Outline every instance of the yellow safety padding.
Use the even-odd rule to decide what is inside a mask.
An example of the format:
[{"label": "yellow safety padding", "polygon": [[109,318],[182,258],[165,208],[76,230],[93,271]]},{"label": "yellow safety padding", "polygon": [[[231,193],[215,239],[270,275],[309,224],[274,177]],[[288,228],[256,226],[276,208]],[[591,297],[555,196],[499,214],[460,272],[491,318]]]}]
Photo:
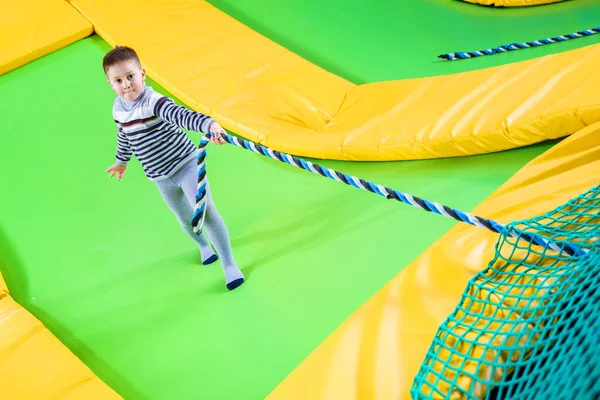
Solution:
[{"label": "yellow safety padding", "polygon": [[0,75],[70,44],[93,33],[92,25],[65,0],[27,0],[23,1],[11,0],[0,1],[0,71]]},{"label": "yellow safety padding", "polygon": [[[121,398],[103,382],[80,360],[29,312],[13,300],[0,272],[0,399],[43,400],[47,399],[76,400],[82,399],[91,400],[112,400]],[[0,252],[0,267],[7,268]]]},{"label": "yellow safety padding", "polygon": [[[130,0],[124,3],[117,0],[70,0],[92,22],[96,31],[111,44],[129,45],[138,51],[149,75],[191,107],[214,117],[225,127],[245,137],[280,151],[308,157],[350,160],[407,160],[478,154],[513,148],[571,134],[588,124],[600,120],[600,103],[596,88],[600,86],[600,74],[596,73],[600,58],[600,44],[580,49],[504,66],[453,75],[369,84],[357,86],[310,63],[257,33],[203,1],[179,0]],[[123,15],[138,15],[123,23]]]},{"label": "yellow safety padding", "polygon": [[1,272],[0,273],[0,300],[3,296],[8,294],[8,289],[5,282],[4,281]]},{"label": "yellow safety padding", "polygon": [[121,398],[97,377],[34,317],[11,298],[6,292],[0,291],[0,398],[5,399],[64,399],[109,400]]},{"label": "yellow safety padding", "polygon": [[[498,234],[464,224],[457,224],[361,307],[338,328],[268,396],[269,400],[315,399],[409,399],[409,389],[438,328],[459,302],[469,279],[484,268],[493,257]],[[532,217],[549,211],[596,185],[600,182],[600,122],[583,129],[532,161],[476,208],[473,213],[504,223]]]},{"label": "yellow safety padding", "polygon": [[526,6],[530,6],[548,4],[560,2],[565,0],[463,0],[463,1],[471,3],[483,5],[487,6],[504,7]]},{"label": "yellow safety padding", "polygon": [[[302,134],[314,134],[333,118],[343,101],[346,92],[354,85],[317,67],[282,47],[270,41],[204,1],[178,0],[131,0],[124,2],[117,0],[74,0],[70,2],[93,23],[96,32],[112,45],[129,45],[137,51],[149,75],[173,94],[190,106],[219,117],[220,122],[227,120],[226,125],[240,133],[254,132],[254,137],[283,129]],[[122,13],[135,13],[138,17],[129,19],[123,24]]]}]

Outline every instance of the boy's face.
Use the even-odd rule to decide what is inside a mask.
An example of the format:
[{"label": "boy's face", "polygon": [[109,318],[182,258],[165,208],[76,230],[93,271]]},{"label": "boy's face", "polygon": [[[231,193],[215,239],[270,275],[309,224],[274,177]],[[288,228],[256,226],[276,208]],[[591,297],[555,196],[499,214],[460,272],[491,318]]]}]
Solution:
[{"label": "boy's face", "polygon": [[131,60],[115,64],[109,67],[106,73],[109,83],[118,96],[126,100],[133,101],[137,99],[141,94],[144,88],[145,80],[145,72],[138,64],[135,60]]}]

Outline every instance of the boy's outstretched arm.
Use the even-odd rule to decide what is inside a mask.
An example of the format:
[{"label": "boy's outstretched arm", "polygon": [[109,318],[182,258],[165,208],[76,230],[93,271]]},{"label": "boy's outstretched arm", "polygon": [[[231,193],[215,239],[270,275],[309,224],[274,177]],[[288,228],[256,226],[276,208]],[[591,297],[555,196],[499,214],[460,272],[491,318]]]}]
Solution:
[{"label": "boy's outstretched arm", "polygon": [[124,175],[127,165],[132,156],[132,152],[131,147],[129,141],[123,131],[118,126],[117,133],[117,143],[116,162],[107,169],[105,172],[110,173],[111,179],[116,173],[119,181],[120,181]]},{"label": "boy's outstretched arm", "polygon": [[222,136],[227,132],[213,119],[206,115],[175,104],[172,100],[166,97],[163,97],[156,102],[154,109],[155,114],[165,121],[175,124],[181,128],[197,132],[216,134],[211,138],[211,142],[215,144],[221,144],[226,143]]}]

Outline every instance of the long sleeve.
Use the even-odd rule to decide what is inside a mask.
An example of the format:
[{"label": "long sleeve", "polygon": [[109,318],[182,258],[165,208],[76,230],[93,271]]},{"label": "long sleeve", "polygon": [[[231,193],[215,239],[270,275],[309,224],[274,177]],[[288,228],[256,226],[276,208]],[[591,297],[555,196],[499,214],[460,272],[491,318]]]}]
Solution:
[{"label": "long sleeve", "polygon": [[132,150],[129,141],[127,137],[119,126],[117,129],[117,146],[116,159],[116,163],[120,165],[126,165],[130,160],[132,156]]},{"label": "long sleeve", "polygon": [[193,111],[177,105],[170,99],[166,97],[163,97],[157,101],[154,107],[154,113],[163,120],[174,124],[181,128],[197,132],[207,133],[210,126],[214,120],[210,117],[201,113]]}]

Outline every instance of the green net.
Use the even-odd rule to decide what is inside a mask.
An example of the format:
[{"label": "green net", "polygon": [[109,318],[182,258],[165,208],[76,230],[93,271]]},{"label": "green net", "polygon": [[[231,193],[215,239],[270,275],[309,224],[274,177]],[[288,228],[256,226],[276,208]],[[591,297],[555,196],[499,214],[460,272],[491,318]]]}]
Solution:
[{"label": "green net", "polygon": [[[542,216],[508,225],[501,234],[497,244],[495,256],[487,268],[471,279],[456,310],[440,327],[411,388],[413,399],[600,399],[600,185]],[[532,244],[522,238],[541,235],[555,243],[569,243],[584,251],[572,257],[564,252]]]}]

